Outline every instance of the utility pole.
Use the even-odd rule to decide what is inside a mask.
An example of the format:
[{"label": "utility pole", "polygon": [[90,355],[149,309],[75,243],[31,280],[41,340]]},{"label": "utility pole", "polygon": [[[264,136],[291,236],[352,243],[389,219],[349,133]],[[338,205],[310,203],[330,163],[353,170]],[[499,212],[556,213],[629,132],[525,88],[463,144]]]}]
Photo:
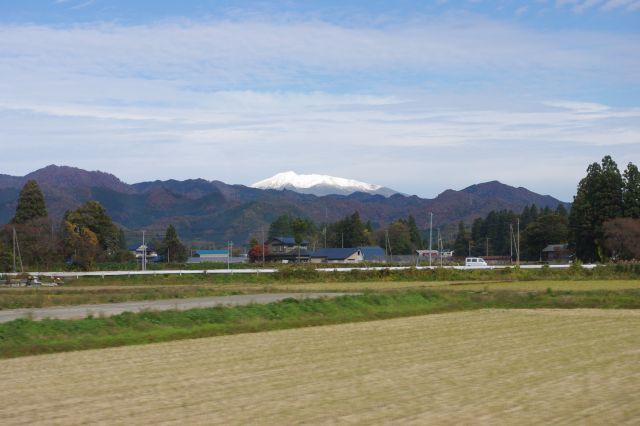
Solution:
[{"label": "utility pole", "polygon": [[13,272],[15,273],[17,272],[16,261],[16,254],[17,238],[15,228],[14,226],[12,234],[13,248]]},{"label": "utility pole", "polygon": [[520,222],[518,217],[517,224],[517,238],[516,251],[517,259],[516,264],[519,268],[520,264]]},{"label": "utility pole", "polygon": [[434,213],[430,212],[430,219],[429,238],[429,265],[431,268],[432,264],[432,230],[433,214]]},{"label": "utility pole", "polygon": [[513,228],[512,224],[509,225],[510,229],[510,263],[513,263]]},{"label": "utility pole", "polygon": [[489,237],[486,237],[486,255],[484,256],[488,257],[489,255]]},{"label": "utility pole", "polygon": [[342,232],[341,235],[341,247],[344,248],[344,232]]},{"label": "utility pole", "polygon": [[387,261],[388,261],[392,260],[390,258],[392,255],[391,247],[388,230],[387,228],[385,231],[385,253],[387,257]]},{"label": "utility pole", "polygon": [[262,227],[262,264],[264,268],[265,260],[265,240],[264,231],[264,227]]},{"label": "utility pole", "polygon": [[443,253],[443,243],[440,232],[440,228],[438,228],[438,241],[439,251],[440,265],[441,269],[443,265],[442,251]]},{"label": "utility pole", "polygon": [[326,223],[323,229],[324,243],[324,247],[326,250],[327,246],[327,230]]},{"label": "utility pole", "polygon": [[142,261],[142,270],[145,271],[146,271],[146,255],[147,249],[145,241],[145,232],[143,229],[142,234],[142,246],[143,250]]}]

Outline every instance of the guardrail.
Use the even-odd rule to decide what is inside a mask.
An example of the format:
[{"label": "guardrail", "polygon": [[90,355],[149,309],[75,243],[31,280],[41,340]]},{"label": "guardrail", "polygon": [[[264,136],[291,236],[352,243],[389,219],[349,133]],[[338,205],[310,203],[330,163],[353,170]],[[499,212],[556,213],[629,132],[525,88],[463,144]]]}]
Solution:
[{"label": "guardrail", "polygon": [[[278,268],[261,269],[263,268],[248,268],[244,269],[222,269],[200,270],[169,270],[125,271],[105,271],[75,272],[28,272],[29,275],[40,277],[53,277],[68,278],[91,277],[124,276],[146,276],[169,275],[226,274],[270,274],[278,272]],[[365,267],[346,267],[324,268],[315,268],[319,272],[379,271],[381,270],[400,271],[414,269],[421,270],[436,269],[479,270],[505,269],[516,267],[509,265],[501,265],[499,266],[473,267],[459,266],[389,266]],[[566,269],[572,265],[519,265],[523,269],[540,269],[546,266],[553,269]],[[593,264],[585,264],[581,266],[586,269],[593,269],[599,265]],[[1,276],[15,277],[22,274],[12,273],[6,273]]]},{"label": "guardrail", "polygon": [[[515,265],[483,266],[475,266],[471,267],[459,265],[454,266],[408,266],[386,267],[348,267],[326,268],[316,268],[316,271],[321,272],[340,272],[363,271],[396,270],[406,270],[415,269],[419,270],[438,269],[477,270],[485,270],[502,269],[515,268]],[[572,265],[566,265],[520,265],[520,269],[541,269],[547,266],[554,269],[567,269]],[[586,269],[593,269],[599,265],[593,264],[585,264],[581,266]]]},{"label": "guardrail", "polygon": [[[29,272],[28,275],[39,277],[57,277],[64,278],[95,277],[118,276],[142,276],[173,275],[219,274],[247,274],[274,273],[278,271],[277,269],[224,269],[202,270],[169,270],[125,271],[95,271],[85,272],[81,271],[75,272]],[[8,273],[4,276],[15,277],[23,274],[15,273]]]}]

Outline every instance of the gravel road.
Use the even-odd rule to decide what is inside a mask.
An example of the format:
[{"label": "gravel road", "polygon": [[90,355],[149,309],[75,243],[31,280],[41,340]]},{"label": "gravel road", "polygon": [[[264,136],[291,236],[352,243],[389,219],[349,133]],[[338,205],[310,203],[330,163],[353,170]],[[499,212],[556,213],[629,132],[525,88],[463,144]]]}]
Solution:
[{"label": "gravel road", "polygon": [[254,303],[266,304],[290,298],[303,299],[329,298],[347,295],[354,295],[358,293],[264,293],[262,294],[240,295],[180,299],[172,299],[99,304],[91,304],[42,308],[32,308],[0,310],[0,323],[11,321],[20,318],[30,317],[35,320],[39,320],[47,318],[56,319],[81,319],[90,315],[97,316],[110,316],[128,312],[139,312],[147,310],[159,311],[170,310],[186,310],[196,308],[203,308],[219,306],[231,306],[246,305]]}]

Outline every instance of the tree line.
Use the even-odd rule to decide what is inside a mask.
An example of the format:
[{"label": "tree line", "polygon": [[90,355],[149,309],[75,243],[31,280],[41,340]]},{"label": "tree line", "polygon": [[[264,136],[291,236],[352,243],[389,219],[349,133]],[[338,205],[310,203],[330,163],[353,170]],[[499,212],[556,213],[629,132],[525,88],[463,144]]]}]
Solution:
[{"label": "tree line", "polygon": [[[98,262],[130,262],[134,260],[133,255],[127,250],[124,230],[113,223],[103,206],[98,201],[88,201],[74,210],[67,211],[60,222],[56,223],[49,217],[43,194],[36,180],[28,180],[20,191],[15,214],[10,223],[0,227],[0,270],[6,272],[14,270],[14,259],[26,269],[39,270],[51,270],[63,267],[87,270],[94,268]],[[169,252],[175,261],[184,261],[187,256],[187,250],[179,240],[174,227],[169,225],[164,239],[160,241],[157,248],[159,252],[165,254]]]},{"label": "tree line", "polygon": [[554,211],[548,208],[540,209],[534,205],[526,207],[520,214],[505,210],[491,212],[484,218],[475,219],[469,231],[460,221],[454,246],[455,254],[466,253],[470,255],[510,255],[512,241],[511,231],[519,219],[521,232],[521,258],[528,260],[537,260],[541,258],[541,251],[546,245],[566,243],[576,258],[584,262],[640,259],[640,172],[633,163],[629,163],[622,174],[611,156],[605,156],[600,163],[595,162],[588,166],[586,175],[579,183],[570,211],[560,204]]},{"label": "tree line", "polygon": [[584,261],[604,261],[610,258],[617,259],[640,259],[640,173],[636,165],[629,162],[623,174],[621,174],[615,161],[609,156],[605,156],[600,163],[595,162],[588,166],[586,176],[579,182],[569,218],[571,244],[578,258]]},{"label": "tree line", "polygon": [[[415,218],[411,216],[395,220],[386,227],[375,229],[370,221],[364,222],[357,211],[333,223],[323,223],[317,224],[308,218],[291,216],[286,214],[278,217],[269,226],[268,238],[288,236],[294,237],[297,242],[308,241],[311,248],[338,247],[357,247],[377,245],[382,247],[386,247],[391,254],[405,255],[414,253],[418,249],[422,249],[425,245],[417,226]],[[254,236],[250,245],[256,253],[261,254],[260,250],[257,246],[257,240]]]},{"label": "tree line", "polygon": [[520,240],[521,260],[540,260],[543,249],[550,244],[560,244],[567,243],[569,232],[568,212],[563,204],[559,204],[554,210],[548,207],[540,208],[535,205],[526,206],[521,213],[517,214],[510,210],[491,211],[485,218],[476,218],[468,230],[463,222],[459,222],[457,235],[453,245],[454,255],[459,256],[516,256],[517,250],[517,235],[520,230]]}]

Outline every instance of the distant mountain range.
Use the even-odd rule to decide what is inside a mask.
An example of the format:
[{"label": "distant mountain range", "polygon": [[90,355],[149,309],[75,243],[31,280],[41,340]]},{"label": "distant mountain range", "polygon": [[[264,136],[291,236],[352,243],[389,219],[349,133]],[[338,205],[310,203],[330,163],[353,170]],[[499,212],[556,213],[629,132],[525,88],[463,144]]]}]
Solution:
[{"label": "distant mountain range", "polygon": [[292,171],[277,174],[270,178],[255,183],[250,187],[261,189],[269,189],[282,190],[286,189],[305,194],[310,194],[318,196],[333,195],[350,195],[356,192],[360,192],[388,197],[400,192],[378,185],[366,183],[355,180],[323,175],[315,174],[300,175]]},{"label": "distant mountain range", "polygon": [[286,189],[261,189],[200,179],[180,181],[175,180],[144,182],[130,185],[107,173],[96,171],[87,171],[71,167],[51,165],[22,177],[0,175],[0,223],[7,223],[14,214],[19,191],[28,179],[37,180],[44,193],[50,215],[57,220],[67,211],[90,199],[99,201],[118,224],[128,230],[147,230],[151,234],[163,232],[169,224],[175,224],[182,239],[194,242],[225,242],[232,239],[238,244],[243,244],[252,236],[260,237],[262,229],[267,231],[270,223],[281,214],[306,216],[317,222],[334,222],[355,211],[359,212],[363,220],[370,220],[374,225],[385,225],[396,219],[414,215],[420,228],[425,228],[428,212],[434,212],[434,226],[442,226],[462,221],[469,222],[495,209],[510,209],[519,213],[526,205],[533,204],[555,208],[561,201],[547,195],[540,195],[521,187],[517,188],[494,181],[474,185],[459,191],[448,189],[432,200],[395,193],[388,196],[363,192],[355,192],[348,195],[330,195],[320,196],[300,193]]}]

